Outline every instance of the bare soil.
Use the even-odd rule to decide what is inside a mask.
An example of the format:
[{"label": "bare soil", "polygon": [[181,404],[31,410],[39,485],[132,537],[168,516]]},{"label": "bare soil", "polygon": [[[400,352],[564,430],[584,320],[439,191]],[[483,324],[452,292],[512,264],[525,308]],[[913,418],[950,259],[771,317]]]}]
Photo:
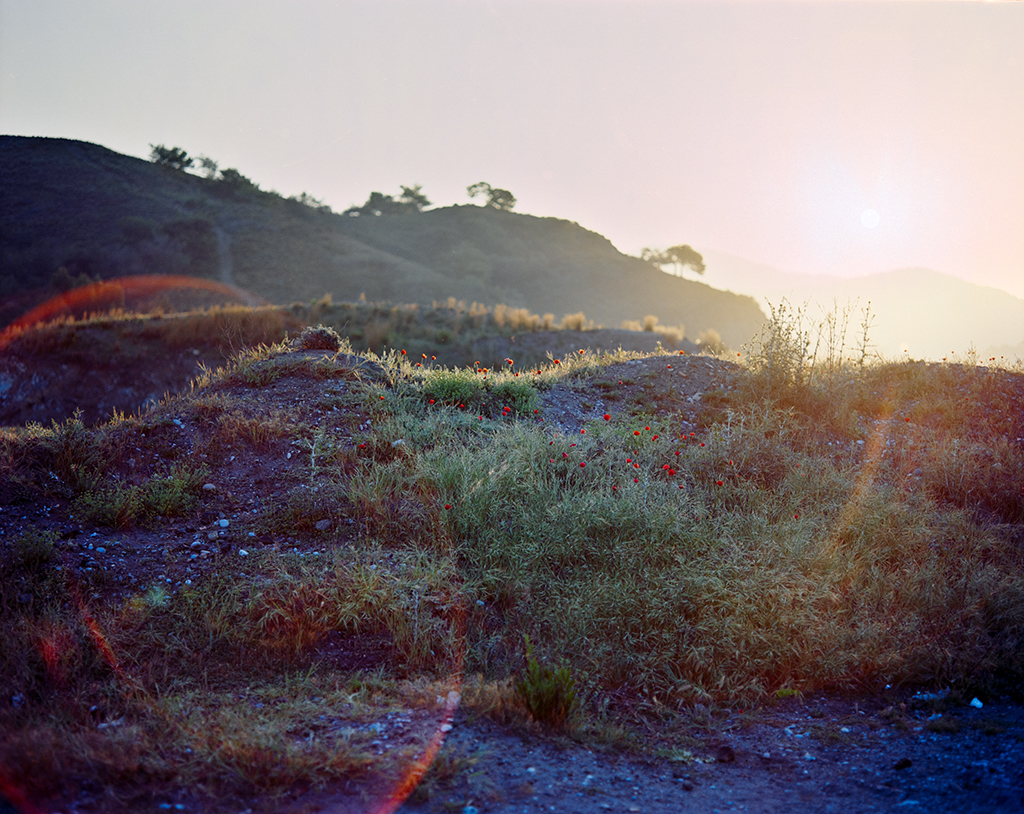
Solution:
[{"label": "bare soil", "polygon": [[[838,812],[928,810],[934,813],[1024,811],[1024,708],[1008,697],[984,697],[981,709],[966,704],[972,699],[915,699],[914,688],[897,688],[869,698],[794,697],[753,710],[695,710],[663,715],[633,716],[633,745],[620,749],[580,742],[533,727],[505,725],[457,712],[441,755],[449,770],[425,781],[401,811],[428,814],[443,812],[758,811]],[[0,539],[11,541],[26,528],[58,529],[60,562],[70,577],[90,587],[87,602],[115,601],[155,586],[173,592],[215,573],[246,578],[250,553],[260,547],[320,556],[355,539],[359,518],[338,513],[316,531],[268,535],[253,525],[262,508],[282,499],[296,480],[288,475],[308,463],[293,442],[281,437],[207,456],[210,487],[195,515],[146,529],[116,531],[81,525],[64,502],[11,493],[0,498]],[[684,430],[702,433],[702,413],[734,385],[735,365],[712,357],[675,354],[613,364],[590,380],[564,383],[542,393],[543,405],[535,420],[552,432],[576,433],[586,421],[639,408],[676,415]],[[285,422],[327,427],[351,444],[372,419],[357,407],[352,380],[287,376],[265,387],[232,386],[230,396],[253,415],[280,414]],[[134,789],[130,810],[210,812],[354,812],[392,809],[372,781],[314,792],[300,788],[277,800],[205,797],[190,789]],[[162,465],[157,450],[192,450],[202,446],[211,429],[172,402],[154,409],[162,421],[134,441],[134,454],[118,464],[130,478],[148,477]],[[324,642],[308,657],[353,669],[386,667],[392,653],[385,638],[342,637]],[[66,813],[112,810],[101,791],[79,777],[72,795],[48,802],[45,811]],[[411,710],[407,719],[381,723],[383,734],[418,728],[430,735],[442,719]],[[74,396],[79,405],[107,396],[101,382],[91,389],[83,384]],[[127,373],[144,380],[152,358]],[[324,710],[325,717],[344,718],[344,711]]]}]

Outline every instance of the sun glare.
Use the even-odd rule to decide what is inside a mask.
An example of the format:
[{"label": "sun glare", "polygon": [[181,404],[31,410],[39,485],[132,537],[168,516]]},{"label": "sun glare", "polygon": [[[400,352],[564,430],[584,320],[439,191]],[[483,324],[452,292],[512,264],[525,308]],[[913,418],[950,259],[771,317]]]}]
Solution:
[{"label": "sun glare", "polygon": [[860,219],[863,226],[869,229],[875,228],[880,223],[880,216],[878,212],[873,209],[867,209],[862,212]]}]

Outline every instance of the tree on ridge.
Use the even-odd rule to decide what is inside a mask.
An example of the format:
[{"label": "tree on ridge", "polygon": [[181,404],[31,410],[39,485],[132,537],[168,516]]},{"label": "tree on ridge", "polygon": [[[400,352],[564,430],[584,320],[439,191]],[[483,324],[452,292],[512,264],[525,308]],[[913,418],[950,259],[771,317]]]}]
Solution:
[{"label": "tree on ridge", "polygon": [[478,182],[467,187],[467,192],[470,198],[474,198],[479,195],[485,195],[487,199],[484,205],[493,208],[505,211],[511,211],[516,203],[516,198],[511,192],[505,189],[497,188],[492,187],[489,183],[483,182]]},{"label": "tree on ridge", "polygon": [[673,266],[671,273],[677,276],[683,276],[684,269],[689,268],[701,276],[705,271],[705,265],[702,255],[687,244],[673,246],[663,250],[644,248],[641,253],[641,259],[664,271],[666,266]]}]

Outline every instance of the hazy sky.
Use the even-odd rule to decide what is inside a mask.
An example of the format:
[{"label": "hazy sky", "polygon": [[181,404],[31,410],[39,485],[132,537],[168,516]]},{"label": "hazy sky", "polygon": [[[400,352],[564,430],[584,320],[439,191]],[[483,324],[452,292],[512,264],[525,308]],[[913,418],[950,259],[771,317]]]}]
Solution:
[{"label": "hazy sky", "polygon": [[0,0],[0,133],[78,138],[144,158],[153,142],[207,155],[288,196],[305,190],[339,210],[364,201],[371,190],[397,194],[401,184],[419,183],[435,204],[467,203],[466,186],[481,180],[513,191],[521,212],[567,218],[607,236],[624,252],[686,241],[699,250],[717,249],[789,271],[851,275],[921,265],[1024,295],[1024,3],[891,2],[649,2],[645,0],[404,0],[218,0],[184,1]]}]

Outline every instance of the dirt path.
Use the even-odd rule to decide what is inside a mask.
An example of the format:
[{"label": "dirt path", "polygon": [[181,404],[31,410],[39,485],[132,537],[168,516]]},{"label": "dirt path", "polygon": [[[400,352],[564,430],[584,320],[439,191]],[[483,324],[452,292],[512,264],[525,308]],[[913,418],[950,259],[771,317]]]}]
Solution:
[{"label": "dirt path", "polygon": [[[447,787],[425,787],[418,796],[430,799],[407,803],[400,810],[406,814],[437,814],[454,811],[511,814],[515,812],[780,812],[892,812],[912,810],[941,814],[1024,811],[1024,709],[997,699],[979,710],[966,705],[939,714],[915,700],[905,711],[889,702],[894,698],[860,702],[821,698],[789,701],[752,713],[717,717],[695,732],[691,760],[650,759],[600,753],[547,738],[514,734],[486,722],[457,721],[446,748],[467,766]],[[662,733],[652,729],[650,739],[656,743]]]}]

